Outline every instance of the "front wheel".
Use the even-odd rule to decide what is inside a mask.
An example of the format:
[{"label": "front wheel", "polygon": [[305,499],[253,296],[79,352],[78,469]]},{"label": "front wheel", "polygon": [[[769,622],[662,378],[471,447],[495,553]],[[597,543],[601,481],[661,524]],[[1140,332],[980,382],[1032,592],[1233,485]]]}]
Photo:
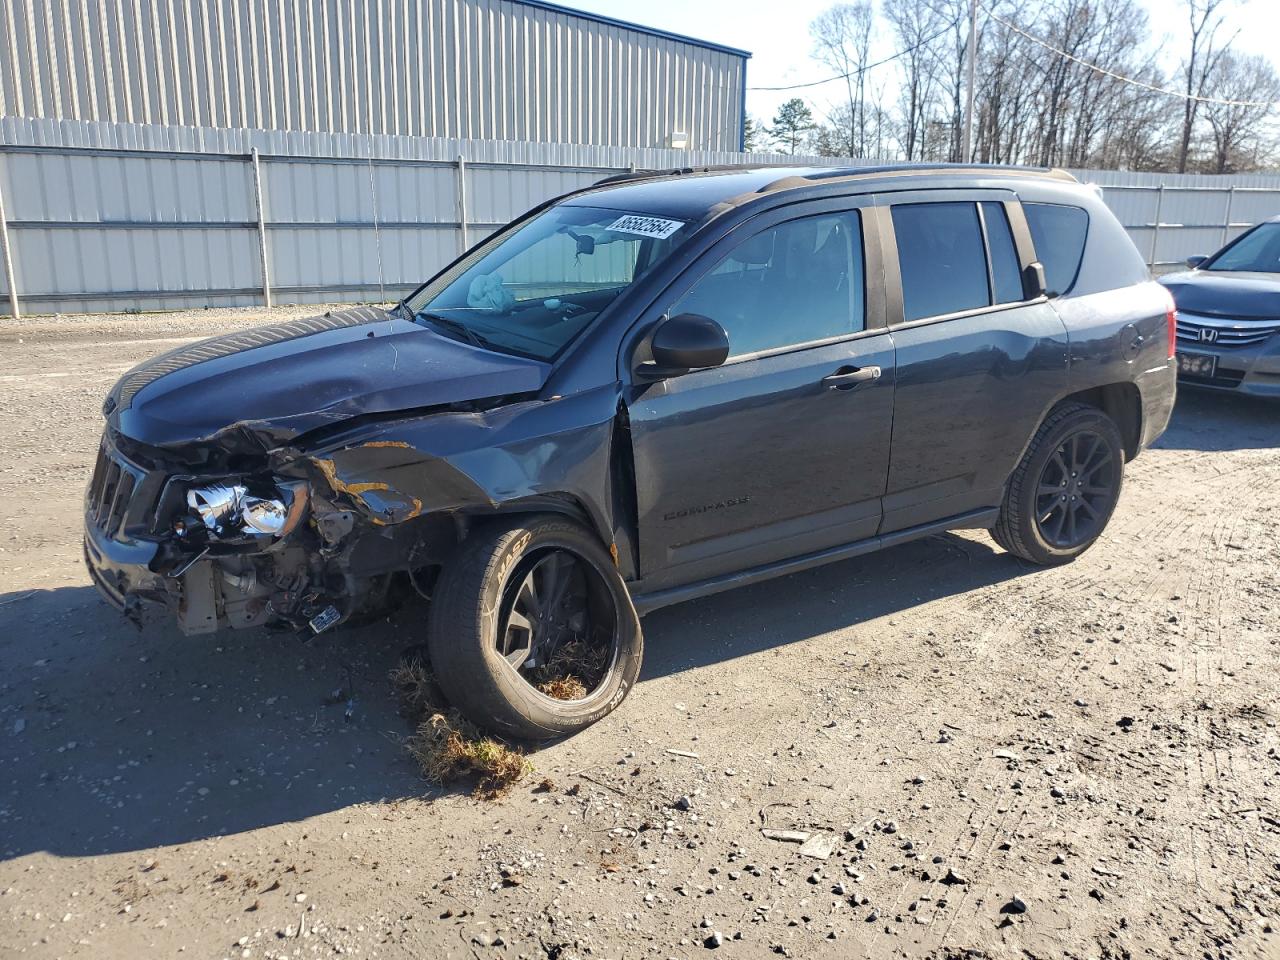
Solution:
[{"label": "front wheel", "polygon": [[643,643],[639,622],[625,585],[608,553],[591,533],[570,520],[552,515],[535,515],[492,523],[474,530],[442,572],[434,591],[428,626],[428,646],[433,669],[446,696],[466,717],[479,725],[517,738],[534,740],[577,732],[614,710],[638,679]]},{"label": "front wheel", "polygon": [[1087,550],[1100,536],[1118,503],[1123,479],[1124,449],[1119,430],[1109,416],[1098,408],[1078,403],[1069,403],[1055,408],[1041,425],[1009,481],[997,524],[990,530],[997,543],[1016,556],[1042,566],[1066,563]]}]

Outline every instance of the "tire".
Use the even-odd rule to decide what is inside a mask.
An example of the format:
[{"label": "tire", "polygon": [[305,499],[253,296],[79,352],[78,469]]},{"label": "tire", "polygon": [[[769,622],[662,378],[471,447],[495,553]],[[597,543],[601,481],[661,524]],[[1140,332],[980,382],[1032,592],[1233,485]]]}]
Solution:
[{"label": "tire", "polygon": [[1103,532],[1118,502],[1123,482],[1124,449],[1120,432],[1113,420],[1099,408],[1072,402],[1054,408],[1036,432],[1007,485],[997,524],[990,531],[996,543],[1013,555],[1032,563],[1048,566],[1068,563],[1089,548]]},{"label": "tire", "polygon": [[[433,670],[447,698],[472,722],[500,734],[524,740],[539,740],[578,732],[613,711],[634,685],[639,673],[643,650],[642,632],[630,595],[611,558],[597,538],[577,523],[557,515],[528,515],[491,523],[473,530],[440,573],[429,614],[428,647]],[[604,675],[581,699],[559,700],[541,692],[498,648],[517,628],[512,621],[514,596],[547,558],[566,556],[578,563],[565,578],[577,577],[586,595],[587,622],[595,637],[603,637],[610,626],[613,632],[612,651],[607,660],[602,656]],[[528,660],[539,642],[532,626],[527,633]],[[545,632],[547,625],[539,621],[538,629]]]}]

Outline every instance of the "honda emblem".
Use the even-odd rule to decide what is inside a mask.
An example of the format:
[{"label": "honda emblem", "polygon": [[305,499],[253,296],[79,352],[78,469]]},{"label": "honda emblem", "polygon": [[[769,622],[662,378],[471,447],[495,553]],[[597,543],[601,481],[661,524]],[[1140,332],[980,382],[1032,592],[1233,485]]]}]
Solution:
[{"label": "honda emblem", "polygon": [[1201,342],[1208,343],[1215,343],[1218,341],[1219,331],[1213,328],[1205,327],[1199,331],[1199,338]]}]

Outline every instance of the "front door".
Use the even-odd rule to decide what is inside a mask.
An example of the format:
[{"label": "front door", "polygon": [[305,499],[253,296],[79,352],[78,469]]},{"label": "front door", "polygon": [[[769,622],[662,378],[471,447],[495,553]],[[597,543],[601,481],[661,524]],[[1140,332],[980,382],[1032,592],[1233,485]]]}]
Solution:
[{"label": "front door", "polygon": [[645,592],[691,583],[874,536],[879,526],[889,458],[895,372],[893,344],[884,328],[879,245],[866,229],[863,210],[833,209],[830,200],[814,215],[773,212],[747,222],[713,247],[666,298],[668,316],[694,312],[717,320],[728,332],[731,354],[725,365],[665,380],[640,389],[629,407],[636,476],[640,569]]}]

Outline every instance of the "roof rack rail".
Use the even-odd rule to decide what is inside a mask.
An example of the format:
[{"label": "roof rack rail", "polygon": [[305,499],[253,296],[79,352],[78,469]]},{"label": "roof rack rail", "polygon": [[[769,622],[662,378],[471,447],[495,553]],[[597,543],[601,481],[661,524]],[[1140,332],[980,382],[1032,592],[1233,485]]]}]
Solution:
[{"label": "roof rack rail", "polygon": [[675,168],[651,169],[641,169],[610,175],[595,182],[594,187],[663,177],[760,169],[779,164],[742,164],[725,164]]},{"label": "roof rack rail", "polygon": [[954,174],[984,174],[990,176],[1021,176],[1079,182],[1072,174],[1060,168],[975,163],[971,164],[936,162],[917,163],[873,164],[862,166],[834,166],[817,171],[789,173],[760,187],[756,193],[767,193],[808,183],[837,182],[850,180]]}]

